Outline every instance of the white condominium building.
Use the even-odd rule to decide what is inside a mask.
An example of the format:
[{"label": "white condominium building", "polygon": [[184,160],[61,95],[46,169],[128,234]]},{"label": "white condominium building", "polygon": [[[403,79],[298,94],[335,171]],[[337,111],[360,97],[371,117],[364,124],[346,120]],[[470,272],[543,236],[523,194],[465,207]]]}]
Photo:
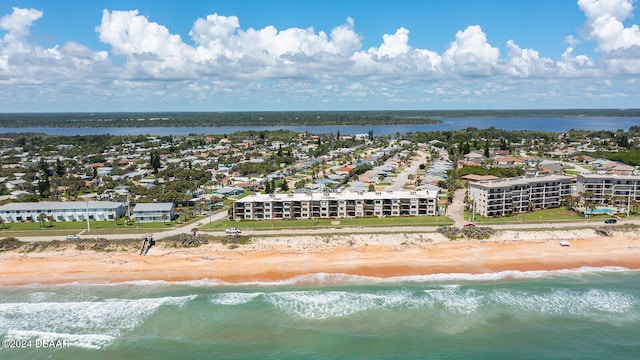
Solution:
[{"label": "white condominium building", "polygon": [[476,213],[486,217],[501,216],[560,206],[571,193],[572,178],[568,176],[551,175],[538,177],[520,177],[478,182],[469,184],[469,198],[472,202]]},{"label": "white condominium building", "polygon": [[0,206],[0,218],[6,223],[30,221],[38,221],[39,214],[44,214],[47,219],[60,222],[65,221],[83,221],[87,219],[100,221],[105,220],[113,220],[124,215],[126,209],[124,203],[105,201],[73,202],[16,202],[10,203]]},{"label": "white condominium building", "polygon": [[640,201],[640,175],[610,175],[588,174],[577,175],[577,190],[578,194],[583,194],[586,201],[596,203],[603,203],[607,200],[611,200],[614,204],[624,205],[631,201]]},{"label": "white condominium building", "polygon": [[367,217],[378,216],[428,216],[438,216],[438,204],[439,191],[397,191],[395,192],[369,192],[351,193],[353,192],[323,194],[319,193],[303,194],[256,194],[235,201],[233,207],[233,219],[238,220],[244,219],[253,220],[297,219]]}]

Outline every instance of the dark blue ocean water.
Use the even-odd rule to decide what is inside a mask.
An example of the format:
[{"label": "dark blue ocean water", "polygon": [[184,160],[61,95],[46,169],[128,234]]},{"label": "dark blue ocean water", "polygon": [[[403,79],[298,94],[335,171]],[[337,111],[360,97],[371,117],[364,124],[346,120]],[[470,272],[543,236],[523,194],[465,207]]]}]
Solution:
[{"label": "dark blue ocean water", "polygon": [[312,133],[334,133],[339,130],[341,134],[366,134],[369,130],[373,130],[374,134],[381,135],[400,133],[464,129],[470,127],[475,127],[481,129],[492,127],[508,130],[533,130],[553,132],[563,132],[571,129],[588,130],[609,130],[614,131],[618,129],[628,130],[632,126],[640,125],[640,118],[622,117],[520,117],[500,118],[485,117],[481,118],[444,118],[442,124],[355,125],[335,126],[262,126],[258,125],[250,127],[179,127],[101,128],[4,128],[0,129],[0,133],[15,132],[29,132],[44,133],[54,135],[90,135],[97,134],[130,135],[148,134],[158,136],[165,136],[169,135],[180,136],[192,134],[228,134],[240,131],[253,130],[276,130],[281,129],[299,132],[308,131]]},{"label": "dark blue ocean water", "polygon": [[[617,269],[582,269],[570,271],[486,274],[482,275],[436,275],[389,279],[378,279],[347,276],[310,275],[282,282],[233,285],[212,281],[180,283],[141,282],[112,285],[71,284],[56,286],[29,286],[0,288],[0,358],[7,359],[275,359],[638,359],[640,355],[640,272]],[[37,348],[38,342],[62,341],[63,347]]]}]

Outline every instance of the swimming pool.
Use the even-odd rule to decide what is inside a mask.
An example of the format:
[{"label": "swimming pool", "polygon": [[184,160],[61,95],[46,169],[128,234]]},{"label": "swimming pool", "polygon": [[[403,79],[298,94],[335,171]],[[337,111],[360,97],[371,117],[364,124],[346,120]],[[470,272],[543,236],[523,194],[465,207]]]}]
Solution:
[{"label": "swimming pool", "polygon": [[617,211],[613,209],[609,208],[598,208],[596,209],[587,209],[585,210],[585,214],[609,214],[616,213]]}]

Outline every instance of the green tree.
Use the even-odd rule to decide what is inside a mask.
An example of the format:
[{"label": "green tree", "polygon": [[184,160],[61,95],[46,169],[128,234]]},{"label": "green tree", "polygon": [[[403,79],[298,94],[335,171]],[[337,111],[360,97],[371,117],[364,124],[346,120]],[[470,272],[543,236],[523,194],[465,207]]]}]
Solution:
[{"label": "green tree", "polygon": [[619,147],[628,148],[629,146],[628,136],[624,133],[620,135],[617,140],[617,144]]},{"label": "green tree", "polygon": [[161,166],[161,162],[159,153],[156,151],[152,151],[150,154],[150,166],[152,167],[154,174],[158,175],[158,170]]},{"label": "green tree", "polygon": [[42,227],[44,222],[47,217],[47,215],[46,214],[41,212],[37,216],[37,220],[40,224],[41,228]]},{"label": "green tree", "polygon": [[40,195],[41,198],[46,198],[49,196],[50,192],[50,182],[48,174],[45,171],[43,178],[38,181],[38,188]]},{"label": "green tree", "polygon": [[48,171],[48,165],[43,156],[40,160],[39,164],[39,168],[42,172],[47,173]]},{"label": "green tree", "polygon": [[58,176],[62,176],[64,175],[66,171],[64,165],[60,159],[57,159],[56,162],[56,173]]},{"label": "green tree", "polygon": [[505,138],[501,138],[500,141],[500,150],[509,150],[508,142]]}]

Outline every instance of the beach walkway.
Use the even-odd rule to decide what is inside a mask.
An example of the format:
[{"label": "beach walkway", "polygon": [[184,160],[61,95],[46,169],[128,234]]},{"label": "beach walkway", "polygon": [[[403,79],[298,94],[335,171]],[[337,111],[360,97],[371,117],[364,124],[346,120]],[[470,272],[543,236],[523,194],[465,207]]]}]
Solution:
[{"label": "beach walkway", "polygon": [[468,222],[464,218],[464,203],[465,189],[459,189],[454,192],[454,194],[452,203],[448,206],[446,215],[454,221],[456,226],[463,226]]}]

